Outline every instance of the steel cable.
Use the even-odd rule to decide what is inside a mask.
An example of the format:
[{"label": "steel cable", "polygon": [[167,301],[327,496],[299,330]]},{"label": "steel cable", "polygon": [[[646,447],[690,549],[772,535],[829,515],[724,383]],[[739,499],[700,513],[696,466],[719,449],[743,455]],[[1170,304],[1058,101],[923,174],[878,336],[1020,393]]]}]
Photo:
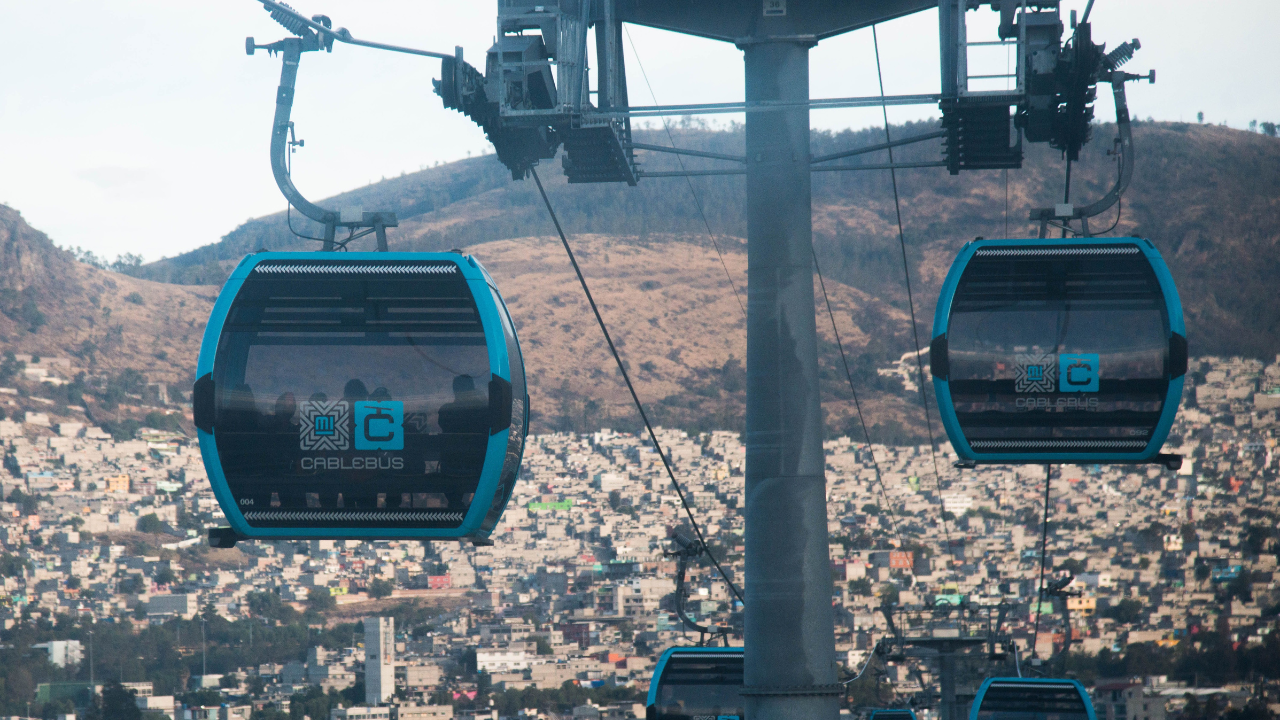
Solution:
[{"label": "steel cable", "polygon": [[694,531],[712,563],[739,602],[745,605],[742,595],[716,559],[707,544],[703,533],[695,518],[667,457],[657,439],[653,428],[600,312],[547,194],[535,169],[531,167],[530,172],[536,184],[593,313],[651,440],[676,491]]}]

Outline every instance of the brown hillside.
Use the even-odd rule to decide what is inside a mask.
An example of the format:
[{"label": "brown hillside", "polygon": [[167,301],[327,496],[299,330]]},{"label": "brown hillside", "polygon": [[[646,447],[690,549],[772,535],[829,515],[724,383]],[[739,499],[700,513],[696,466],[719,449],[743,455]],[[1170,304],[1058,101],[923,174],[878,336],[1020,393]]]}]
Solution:
[{"label": "brown hillside", "polygon": [[[722,262],[709,246],[676,237],[650,238],[586,236],[573,239],[581,263],[643,400],[658,423],[701,428],[741,428],[744,399],[745,326],[741,309],[725,275],[726,265],[741,293],[746,292],[744,247],[730,239]],[[77,262],[10,209],[0,208],[0,240],[5,260],[0,283],[6,302],[0,321],[0,351],[68,357],[86,374],[111,376],[129,367],[143,372],[151,382],[166,382],[185,392],[192,377],[200,340],[216,288],[171,285],[132,278]],[[533,237],[479,244],[468,249],[483,261],[503,289],[519,329],[525,354],[536,431],[638,426],[638,418],[557,240]],[[908,327],[907,314],[838,282],[828,281],[843,340],[861,378],[868,421],[892,438],[923,434],[919,409],[895,381],[884,381],[860,357],[876,335],[903,337]],[[828,417],[836,430],[845,430],[853,411],[829,322],[823,313],[819,327]]]},{"label": "brown hillside", "polygon": [[90,375],[110,375],[130,367],[143,373],[150,382],[187,383],[194,370],[194,360],[216,288],[169,285],[116,274],[79,262],[25,222],[18,211],[0,205],[0,352],[70,357],[78,369]]},{"label": "brown hillside", "polygon": [[[712,248],[677,238],[662,238],[650,245],[632,238],[585,236],[573,239],[575,253],[643,400],[656,422],[687,427],[740,429],[744,404],[745,319],[720,261]],[[471,248],[499,282],[518,326],[531,382],[531,404],[541,427],[584,428],[608,425],[634,427],[638,422],[628,395],[561,246],[554,238],[526,238],[481,244]],[[856,359],[872,340],[867,328],[856,326],[852,318],[874,318],[876,332],[907,333],[908,315],[837,281],[826,282],[847,354]],[[834,429],[844,430],[853,410],[830,325],[819,295],[819,333],[827,416]],[[920,407],[902,395],[874,389],[893,386],[878,379],[873,387],[862,387],[869,424],[901,422],[923,434]],[[742,247],[730,240],[723,260],[745,304],[746,257]]]}]

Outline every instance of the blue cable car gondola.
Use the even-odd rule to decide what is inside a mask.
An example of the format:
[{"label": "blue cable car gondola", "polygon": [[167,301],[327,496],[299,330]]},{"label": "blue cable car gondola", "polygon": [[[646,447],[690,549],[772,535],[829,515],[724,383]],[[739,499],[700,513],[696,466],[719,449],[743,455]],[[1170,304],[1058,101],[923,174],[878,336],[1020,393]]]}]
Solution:
[{"label": "blue cable car gondola", "polygon": [[1161,256],[1149,241],[1135,238],[1092,238],[1071,240],[978,240],[967,244],[949,269],[936,310],[930,350],[931,368],[941,417],[956,454],[964,463],[1109,463],[1178,462],[1179,458],[1159,454],[1179,406],[1187,364],[1187,345],[1182,310],[1174,282]]},{"label": "blue cable car gondola", "polygon": [[240,539],[325,538],[487,540],[510,497],[523,450],[529,410],[523,364],[514,326],[491,277],[474,258],[454,253],[349,253],[260,253],[246,257],[233,272],[216,301],[203,338],[193,396],[199,443],[211,485],[231,527],[210,531],[211,543],[228,547]]},{"label": "blue cable car gondola", "polygon": [[989,678],[983,682],[975,696],[969,714],[969,720],[1097,720],[1093,704],[1083,686],[1078,681],[1062,679],[1025,678]]},{"label": "blue cable car gondola", "polygon": [[646,720],[692,720],[710,717],[719,720],[742,720],[744,713],[743,699],[741,694],[744,684],[744,656],[742,647],[673,647],[667,649],[659,659],[650,684],[646,707]]}]

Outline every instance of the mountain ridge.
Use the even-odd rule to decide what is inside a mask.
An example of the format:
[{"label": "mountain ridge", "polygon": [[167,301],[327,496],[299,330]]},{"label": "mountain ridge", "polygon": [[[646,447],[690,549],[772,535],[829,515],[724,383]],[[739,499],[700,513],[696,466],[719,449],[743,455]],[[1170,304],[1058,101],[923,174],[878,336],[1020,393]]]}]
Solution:
[{"label": "mountain ridge", "polygon": [[[544,170],[544,181],[648,408],[659,423],[693,429],[741,429],[744,392],[745,225],[741,176],[642,181],[639,187],[575,186]],[[514,183],[494,158],[483,156],[376,183],[321,202],[397,210],[402,222],[389,236],[392,250],[467,250],[486,263],[508,300],[526,350],[536,431],[636,427],[636,417],[532,183]],[[1114,234],[1148,236],[1161,249],[1181,290],[1193,355],[1242,355],[1266,358],[1280,351],[1280,228],[1280,140],[1224,128],[1173,123],[1139,123],[1135,130],[1138,165]],[[0,350],[71,357],[80,372],[109,379],[133,370],[179,394],[188,392],[204,323],[221,281],[246,252],[315,247],[289,233],[284,212],[246,223],[215,244],[127,271],[127,275],[78,262],[9,208],[0,207]],[[911,368],[898,362],[915,348],[891,190],[886,172],[814,173],[814,243],[873,439],[917,443],[926,433],[919,394],[903,386]],[[903,171],[898,178],[918,337],[926,343],[936,293],[956,251],[970,238],[1031,233],[1026,211],[1061,199],[1060,165],[1044,148],[1031,147],[1021,172],[982,171],[954,178],[940,172]],[[833,434],[862,435],[824,306],[818,294],[820,379],[828,425]],[[1101,125],[1075,172],[1073,196],[1084,202],[1105,193],[1115,169],[1101,142],[1112,129]],[[725,153],[740,152],[741,128],[714,132],[689,125],[673,131],[677,145]],[[814,134],[814,154],[879,142],[881,130]],[[899,163],[934,159],[935,142],[901,149]],[[673,158],[645,156],[648,169],[675,169]],[[895,129],[895,138],[928,131],[933,125],[917,123]],[[697,158],[684,161],[689,170],[714,166]],[[296,230],[315,232],[294,214]]]},{"label": "mountain ridge", "polygon": [[[1280,294],[1266,290],[1280,271],[1280,139],[1211,125],[1142,122],[1134,124],[1135,172],[1112,234],[1146,236],[1163,252],[1183,296],[1188,323],[1202,354],[1268,357],[1280,352]],[[960,245],[974,237],[1035,236],[1036,228],[1026,219],[1031,208],[1051,206],[1062,200],[1062,164],[1046,146],[1027,146],[1024,168],[1004,175],[1001,171],[967,172],[955,178],[935,169],[898,172],[907,253],[917,294],[917,321],[926,326],[943,277]],[[365,209],[392,209],[401,214],[401,226],[389,233],[392,249],[439,251],[551,231],[533,183],[512,181],[493,156],[474,158],[377,183],[320,202],[334,207],[361,203]],[[718,242],[740,242],[745,236],[742,176],[642,179],[640,186],[568,185],[558,173],[544,171],[542,176],[567,232],[575,234],[707,238],[707,224]],[[814,173],[814,246],[824,274],[883,298],[906,310],[901,254],[887,172]],[[163,281],[217,284],[243,254],[262,248],[278,250],[316,247],[291,235],[280,212],[239,226],[220,242],[137,269],[140,276]],[[1115,165],[1106,140],[1115,127],[1103,124],[1074,167],[1072,197],[1083,203],[1101,196],[1111,186]],[[707,130],[691,125],[672,130],[677,146],[728,154],[742,153],[742,129]],[[883,141],[882,130],[813,133],[814,155]],[[900,164],[939,158],[940,144],[930,141],[897,149],[895,156]],[[646,170],[679,169],[671,155],[643,154]],[[894,127],[895,138],[930,132],[935,125],[923,122]],[[716,161],[685,158],[688,170],[724,166]],[[636,140],[669,143],[665,135],[641,129]],[[294,225],[312,233],[316,230],[294,214]],[[1093,224],[1102,228],[1117,216],[1108,214]],[[883,162],[881,155],[867,154],[864,163]]]}]

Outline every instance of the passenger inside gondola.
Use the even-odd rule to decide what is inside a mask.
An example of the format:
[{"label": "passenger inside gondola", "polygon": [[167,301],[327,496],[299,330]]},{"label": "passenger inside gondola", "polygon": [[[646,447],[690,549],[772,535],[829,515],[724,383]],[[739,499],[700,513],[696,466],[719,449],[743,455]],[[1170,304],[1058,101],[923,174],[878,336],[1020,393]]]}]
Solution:
[{"label": "passenger inside gondola", "polygon": [[472,477],[478,474],[483,464],[489,425],[488,409],[486,399],[482,393],[477,390],[472,376],[464,374],[453,378],[454,401],[441,406],[438,412],[438,423],[442,433],[440,470],[445,476],[460,477]]}]

